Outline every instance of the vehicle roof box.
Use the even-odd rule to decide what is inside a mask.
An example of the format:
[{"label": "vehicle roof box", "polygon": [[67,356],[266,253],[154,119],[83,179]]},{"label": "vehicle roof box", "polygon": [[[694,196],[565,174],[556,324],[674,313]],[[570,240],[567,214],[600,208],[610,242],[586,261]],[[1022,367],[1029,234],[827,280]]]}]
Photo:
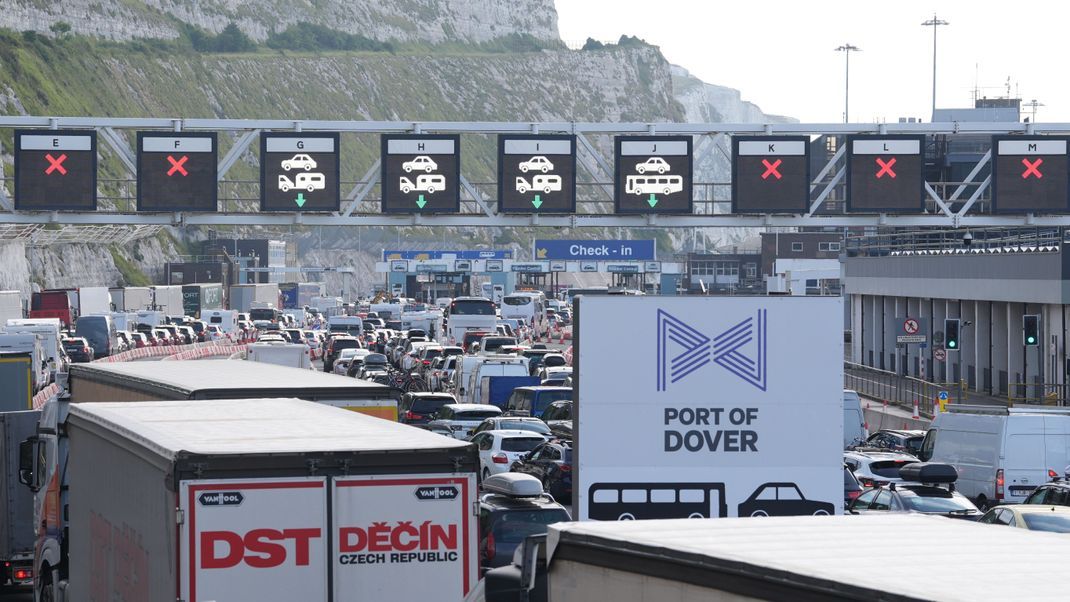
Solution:
[{"label": "vehicle roof box", "polygon": [[521,473],[504,473],[492,476],[483,480],[483,488],[485,492],[500,494],[512,497],[537,497],[543,494],[542,484],[538,479],[530,475]]},{"label": "vehicle roof box", "polygon": [[958,475],[954,466],[948,464],[915,462],[903,466],[899,470],[900,478],[906,481],[925,483],[954,483],[957,479]]}]

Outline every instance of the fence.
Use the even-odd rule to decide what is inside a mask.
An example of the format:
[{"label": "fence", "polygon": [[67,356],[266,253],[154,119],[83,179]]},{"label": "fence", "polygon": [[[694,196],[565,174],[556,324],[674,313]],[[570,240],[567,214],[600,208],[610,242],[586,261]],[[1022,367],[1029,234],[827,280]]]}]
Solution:
[{"label": "fence", "polygon": [[1068,392],[1066,384],[1052,383],[1026,383],[1016,382],[1008,385],[1007,401],[1009,405],[1024,405],[1029,404],[1036,405],[1065,406]]},{"label": "fence", "polygon": [[969,403],[969,394],[965,382],[949,383],[935,383],[866,366],[849,362],[844,362],[844,387],[858,392],[860,396],[912,409],[914,402],[918,402],[920,413],[931,418],[935,413],[938,396],[941,391],[947,391],[951,402],[960,403]]}]

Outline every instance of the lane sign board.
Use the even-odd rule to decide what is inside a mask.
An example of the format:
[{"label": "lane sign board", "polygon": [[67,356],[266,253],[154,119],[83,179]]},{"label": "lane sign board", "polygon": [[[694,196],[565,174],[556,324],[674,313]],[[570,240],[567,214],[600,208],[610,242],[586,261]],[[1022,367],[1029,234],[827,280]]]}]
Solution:
[{"label": "lane sign board", "polygon": [[565,239],[535,239],[533,246],[533,257],[540,260],[547,259],[580,260],[588,259],[609,260],[656,260],[656,243],[655,239],[629,240],[587,240]]},{"label": "lane sign board", "polygon": [[213,132],[194,132],[184,133],[162,132],[137,132],[137,211],[186,211],[213,212],[217,211],[218,189],[217,165],[218,161],[217,133]]},{"label": "lane sign board", "polygon": [[992,202],[994,213],[1070,213],[1070,137],[1040,136],[997,136],[992,137],[993,160],[992,179]]},{"label": "lane sign board", "polygon": [[15,192],[14,205],[16,210],[78,210],[91,211],[96,209],[97,193],[97,139],[95,131],[75,130],[16,130],[14,165]]},{"label": "lane sign board", "polygon": [[261,178],[261,211],[311,211],[326,212],[339,210],[341,198],[340,179],[339,134],[327,132],[304,133],[300,132],[264,132],[260,138]]},{"label": "lane sign board", "polygon": [[732,212],[738,214],[769,213],[800,214],[809,210],[810,184],[810,159],[809,138],[804,136],[740,136],[733,139],[732,188]]},{"label": "lane sign board", "polygon": [[679,214],[692,214],[692,175],[693,171],[692,140],[691,136],[616,136],[615,141],[615,213],[650,214],[662,213]]},{"label": "lane sign board", "polygon": [[568,135],[545,136],[539,135],[500,135],[498,141],[498,185],[499,213],[571,213],[575,212],[576,188],[576,170],[575,137]]},{"label": "lane sign board", "polygon": [[865,213],[920,213],[925,209],[923,168],[924,136],[918,135],[848,135],[847,170],[847,211]]},{"label": "lane sign board", "polygon": [[390,134],[381,136],[381,167],[382,213],[457,213],[460,209],[460,140],[458,135],[403,135]]}]

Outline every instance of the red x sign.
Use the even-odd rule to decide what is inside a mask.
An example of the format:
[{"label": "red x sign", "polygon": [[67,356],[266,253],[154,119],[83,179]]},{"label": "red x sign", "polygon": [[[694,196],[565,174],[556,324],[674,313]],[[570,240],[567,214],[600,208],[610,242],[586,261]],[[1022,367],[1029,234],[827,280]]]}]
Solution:
[{"label": "red x sign", "polygon": [[782,164],[782,160],[778,159],[771,163],[766,159],[762,159],[762,163],[766,170],[761,176],[763,180],[767,179],[770,175],[774,176],[778,180],[782,178],[782,176],[778,170],[779,166]]},{"label": "red x sign", "polygon": [[188,156],[183,155],[177,160],[172,156],[168,154],[167,159],[171,164],[172,166],[167,172],[167,176],[172,176],[177,172],[186,177],[188,174],[187,170],[183,166],[188,160]]},{"label": "red x sign", "polygon": [[892,168],[897,160],[894,156],[886,162],[879,158],[876,158],[876,163],[880,168],[876,174],[876,178],[878,179],[882,178],[885,174],[889,175],[893,180],[896,176],[896,174]]},{"label": "red x sign", "polygon": [[47,175],[51,175],[54,171],[58,171],[60,175],[66,175],[68,170],[61,165],[67,158],[67,154],[61,154],[58,158],[54,158],[51,154],[46,154],[45,157],[50,165],[46,168],[44,173]]},{"label": "red x sign", "polygon": [[1043,162],[1043,158],[1037,158],[1035,162],[1031,162],[1027,159],[1023,157],[1022,162],[1026,167],[1026,169],[1022,175],[1022,179],[1028,179],[1032,175],[1038,179],[1044,177],[1038,168]]}]

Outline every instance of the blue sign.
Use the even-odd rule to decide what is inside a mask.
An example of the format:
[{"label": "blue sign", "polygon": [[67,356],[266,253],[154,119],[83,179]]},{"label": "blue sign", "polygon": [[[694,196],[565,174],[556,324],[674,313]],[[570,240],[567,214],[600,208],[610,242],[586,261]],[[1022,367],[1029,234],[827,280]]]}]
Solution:
[{"label": "blue sign", "polygon": [[468,260],[481,259],[513,259],[513,252],[509,250],[417,250],[411,251],[383,250],[383,261],[407,259],[405,260],[441,260],[447,255],[452,255],[456,259]]},{"label": "blue sign", "polygon": [[534,245],[533,259],[538,260],[631,260],[642,261],[655,260],[655,240],[544,240],[536,239]]}]

